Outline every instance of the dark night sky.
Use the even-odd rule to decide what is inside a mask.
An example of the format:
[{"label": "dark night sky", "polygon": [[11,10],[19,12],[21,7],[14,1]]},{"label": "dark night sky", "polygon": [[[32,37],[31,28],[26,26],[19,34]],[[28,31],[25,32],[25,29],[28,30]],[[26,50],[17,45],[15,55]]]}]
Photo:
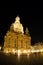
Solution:
[{"label": "dark night sky", "polygon": [[21,23],[23,24],[24,28],[24,30],[27,26],[30,32],[30,35],[32,39],[31,42],[33,44],[37,42],[41,42],[42,41],[43,43],[43,10],[40,8],[0,8],[0,44],[3,44],[4,35],[5,35],[11,24],[12,23],[14,22],[16,16],[19,15],[21,19]]}]

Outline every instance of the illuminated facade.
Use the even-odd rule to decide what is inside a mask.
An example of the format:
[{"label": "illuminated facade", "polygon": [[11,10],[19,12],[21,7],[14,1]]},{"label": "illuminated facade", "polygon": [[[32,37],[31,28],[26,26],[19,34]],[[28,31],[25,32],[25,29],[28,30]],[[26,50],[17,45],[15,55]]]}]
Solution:
[{"label": "illuminated facade", "polygon": [[20,23],[20,18],[18,16],[15,18],[15,22],[11,24],[10,28],[7,32],[4,38],[4,52],[8,52],[6,53],[10,52],[14,52],[15,50],[19,50],[20,48],[21,51],[30,49],[31,47],[30,48],[31,44],[31,38],[27,27],[24,35],[23,25]]}]

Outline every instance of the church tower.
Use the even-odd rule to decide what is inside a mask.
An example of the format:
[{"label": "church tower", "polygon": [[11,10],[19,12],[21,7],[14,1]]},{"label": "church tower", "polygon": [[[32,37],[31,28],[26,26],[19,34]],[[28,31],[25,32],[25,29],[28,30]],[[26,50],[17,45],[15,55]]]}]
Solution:
[{"label": "church tower", "polygon": [[29,35],[29,31],[27,27],[26,26],[25,34],[28,35]]}]

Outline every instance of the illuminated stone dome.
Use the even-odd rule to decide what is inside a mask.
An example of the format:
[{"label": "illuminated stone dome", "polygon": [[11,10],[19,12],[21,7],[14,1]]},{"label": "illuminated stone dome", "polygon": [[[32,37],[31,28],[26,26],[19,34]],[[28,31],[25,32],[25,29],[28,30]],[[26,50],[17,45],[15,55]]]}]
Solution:
[{"label": "illuminated stone dome", "polygon": [[13,23],[14,27],[14,31],[24,33],[22,24],[20,22],[20,17],[17,16],[15,19],[15,22]]}]

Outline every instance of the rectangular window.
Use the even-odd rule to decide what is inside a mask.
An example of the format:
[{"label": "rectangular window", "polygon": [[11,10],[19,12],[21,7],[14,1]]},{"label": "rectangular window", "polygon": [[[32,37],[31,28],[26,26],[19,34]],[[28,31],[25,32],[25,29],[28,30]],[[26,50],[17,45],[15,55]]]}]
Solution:
[{"label": "rectangular window", "polygon": [[14,48],[16,48],[16,39],[14,42]]},{"label": "rectangular window", "polygon": [[26,48],[27,50],[28,43],[26,40]]},{"label": "rectangular window", "polygon": [[21,48],[23,48],[23,40],[21,40]]}]

